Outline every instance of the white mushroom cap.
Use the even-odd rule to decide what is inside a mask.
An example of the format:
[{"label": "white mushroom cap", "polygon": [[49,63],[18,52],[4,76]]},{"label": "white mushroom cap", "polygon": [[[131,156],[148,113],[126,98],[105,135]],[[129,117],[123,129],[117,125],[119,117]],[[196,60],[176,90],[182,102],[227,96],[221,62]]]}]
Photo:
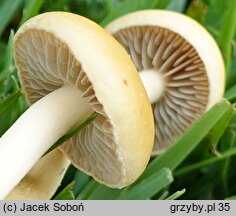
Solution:
[{"label": "white mushroom cap", "polygon": [[[224,89],[225,78],[224,65],[220,51],[212,37],[202,26],[192,19],[184,15],[174,12],[158,10],[145,10],[132,13],[119,18],[110,23],[106,28],[120,43],[130,55],[141,75],[150,100],[152,102],[153,110],[156,122],[156,134],[153,154],[158,153],[172,143],[200,116],[222,98]],[[153,88],[155,82],[158,84]]]},{"label": "white mushroom cap", "polygon": [[83,17],[69,13],[61,12],[52,12],[39,15],[26,22],[19,30],[16,35],[14,44],[15,52],[15,60],[23,87],[26,92],[29,103],[33,104],[38,100],[53,91],[63,86],[73,86],[86,100],[80,105],[100,114],[88,127],[67,141],[61,148],[75,166],[92,176],[98,181],[112,187],[121,188],[135,181],[143,171],[149,160],[153,145],[154,135],[154,129],[152,111],[144,88],[141,82],[135,67],[126,52],[113,37],[96,24]]},{"label": "white mushroom cap", "polygon": [[21,181],[8,195],[5,199],[8,200],[49,200],[54,194],[60,185],[65,173],[67,169],[70,164],[70,162],[67,158],[59,149],[55,149],[43,157],[38,161]]}]

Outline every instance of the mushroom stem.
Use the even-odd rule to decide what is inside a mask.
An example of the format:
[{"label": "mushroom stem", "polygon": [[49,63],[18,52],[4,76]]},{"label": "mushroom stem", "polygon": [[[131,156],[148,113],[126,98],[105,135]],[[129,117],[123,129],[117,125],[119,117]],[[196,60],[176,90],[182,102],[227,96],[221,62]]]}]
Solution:
[{"label": "mushroom stem", "polygon": [[42,98],[30,107],[13,125],[0,139],[0,171],[2,178],[0,178],[0,199],[3,199],[20,181],[40,158],[56,141],[77,124],[89,116],[93,112],[88,103],[88,99],[82,97],[82,93],[73,86],[66,85]]},{"label": "mushroom stem", "polygon": [[139,74],[144,86],[148,96],[149,100],[151,104],[156,103],[162,95],[164,91],[165,86],[165,82],[163,78],[160,73],[157,70],[151,69],[147,70],[142,70]]}]

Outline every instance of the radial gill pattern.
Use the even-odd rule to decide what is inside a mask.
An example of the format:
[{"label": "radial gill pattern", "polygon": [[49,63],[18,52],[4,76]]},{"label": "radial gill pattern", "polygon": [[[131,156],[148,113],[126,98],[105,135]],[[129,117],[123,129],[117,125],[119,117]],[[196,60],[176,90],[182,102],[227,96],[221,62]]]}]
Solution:
[{"label": "radial gill pattern", "polygon": [[123,165],[120,158],[114,135],[112,126],[104,110],[102,105],[98,100],[94,92],[93,87],[80,64],[74,57],[66,45],[52,34],[42,31],[31,30],[23,34],[18,40],[16,44],[16,60],[23,85],[26,90],[29,102],[33,103],[53,91],[67,83],[72,84],[89,99],[89,104],[96,112],[100,114],[89,126],[70,139],[62,145],[62,149],[72,161],[74,165],[91,175],[98,180],[112,185],[120,182],[123,178]]},{"label": "radial gill pattern", "polygon": [[156,73],[160,73],[164,79],[165,83],[165,87],[163,95],[156,103],[152,105],[156,122],[155,137],[155,143],[153,151],[153,154],[158,153],[172,143],[205,111],[208,100],[209,88],[208,79],[203,62],[198,55],[195,49],[183,38],[179,35],[169,30],[154,26],[138,26],[121,30],[114,34],[115,37],[130,55],[138,70],[140,71],[144,71],[148,69],[155,69]]}]

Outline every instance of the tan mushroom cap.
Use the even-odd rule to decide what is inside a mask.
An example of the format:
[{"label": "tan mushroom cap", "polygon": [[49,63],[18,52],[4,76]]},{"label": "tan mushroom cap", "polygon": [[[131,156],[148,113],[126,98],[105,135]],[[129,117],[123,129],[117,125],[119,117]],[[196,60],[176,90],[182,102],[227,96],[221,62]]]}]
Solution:
[{"label": "tan mushroom cap", "polygon": [[109,24],[106,28],[129,53],[139,72],[144,72],[149,70],[153,70],[160,75],[164,88],[159,87],[162,96],[152,105],[156,123],[155,128],[155,141],[153,154],[157,154],[171,144],[197,119],[207,110],[222,98],[224,89],[225,78],[224,65],[220,51],[212,37],[202,26],[192,19],[184,15],[174,12],[158,10],[145,10],[132,13],[119,18]]},{"label": "tan mushroom cap", "polygon": [[49,93],[65,85],[73,85],[88,99],[88,103],[83,105],[94,110],[100,114],[88,127],[67,141],[61,148],[74,165],[100,182],[112,187],[123,187],[133,182],[144,170],[149,160],[153,145],[154,137],[154,129],[152,111],[144,88],[141,82],[135,67],[125,51],[114,38],[95,23],[81,16],[63,12],[49,12],[37,16],[26,22],[16,34],[14,45],[15,51],[15,60],[23,87],[26,91],[28,102],[32,104]]},{"label": "tan mushroom cap", "polygon": [[70,162],[67,158],[59,149],[55,149],[40,159],[21,181],[8,195],[5,199],[8,200],[49,200],[54,194],[60,185],[65,173],[67,169],[70,164]]}]

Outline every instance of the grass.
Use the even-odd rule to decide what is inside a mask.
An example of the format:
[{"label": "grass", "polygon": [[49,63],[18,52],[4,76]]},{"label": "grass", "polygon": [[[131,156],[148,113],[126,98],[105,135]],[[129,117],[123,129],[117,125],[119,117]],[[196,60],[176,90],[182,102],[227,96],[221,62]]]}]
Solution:
[{"label": "grass", "polygon": [[[12,55],[13,51],[12,44],[14,33],[21,24],[31,17],[42,12],[57,10],[70,11],[88,17],[103,26],[117,17],[130,12],[142,9],[151,9],[155,8],[172,10],[186,14],[195,19],[208,29],[218,43],[225,61],[226,71],[226,80],[225,99],[217,104],[205,114],[173,145],[162,155],[152,159],[142,176],[132,185],[124,189],[112,189],[98,183],[71,165],[68,170],[59,189],[53,199],[236,199],[236,171],[234,167],[236,160],[236,141],[235,137],[236,127],[236,115],[234,109],[234,102],[236,98],[236,60],[234,43],[236,43],[236,0],[230,0],[226,1],[216,0],[94,0],[14,0],[0,0],[0,137],[28,107],[19,83]],[[84,127],[97,116],[93,115],[82,125],[71,131],[58,141],[57,145]]]},{"label": "grass", "polygon": [[93,121],[98,115],[95,111],[92,115],[91,115],[80,124],[74,128],[69,131],[54,144],[45,152],[43,156],[47,154],[56,148],[61,145],[67,140],[72,137],[76,134],[83,129]]}]

